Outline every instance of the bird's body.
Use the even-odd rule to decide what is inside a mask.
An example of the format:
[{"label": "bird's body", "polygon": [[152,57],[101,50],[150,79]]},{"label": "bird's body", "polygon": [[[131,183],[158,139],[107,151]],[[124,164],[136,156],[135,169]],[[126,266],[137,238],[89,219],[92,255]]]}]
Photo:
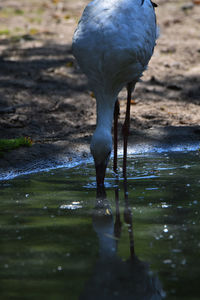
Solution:
[{"label": "bird's body", "polygon": [[111,132],[115,102],[120,91],[124,86],[131,82],[135,85],[146,68],[154,50],[157,32],[156,19],[153,5],[150,0],[95,0],[88,4],[84,11],[73,38],[73,52],[81,68],[88,77],[91,88],[95,95],[97,103],[97,125],[91,143],[91,149],[95,162],[96,167],[99,165],[107,165],[112,147],[112,139]]}]

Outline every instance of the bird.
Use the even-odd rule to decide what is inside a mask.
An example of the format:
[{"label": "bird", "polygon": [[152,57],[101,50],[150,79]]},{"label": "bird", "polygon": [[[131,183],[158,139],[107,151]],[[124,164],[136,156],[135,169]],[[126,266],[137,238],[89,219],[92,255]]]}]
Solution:
[{"label": "bird", "polygon": [[73,36],[72,43],[72,51],[81,69],[87,76],[90,87],[94,94],[96,99],[96,128],[91,139],[90,148],[94,161],[96,172],[96,178],[97,186],[104,186],[104,182],[107,166],[111,155],[112,147],[112,124],[114,115],[114,171],[117,172],[117,128],[119,113],[119,106],[118,95],[122,88],[127,87],[127,101],[126,114],[123,129],[124,144],[123,165],[123,176],[126,177],[127,146],[130,124],[130,108],[131,96],[136,84],[140,79],[147,68],[149,61],[153,54],[158,33],[155,10],[156,4],[150,0],[92,0],[85,8]]}]

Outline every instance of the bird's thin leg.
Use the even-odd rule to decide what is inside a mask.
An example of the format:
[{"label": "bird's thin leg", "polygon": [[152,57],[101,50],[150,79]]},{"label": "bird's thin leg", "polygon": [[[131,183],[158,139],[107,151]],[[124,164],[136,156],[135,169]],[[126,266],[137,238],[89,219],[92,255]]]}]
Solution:
[{"label": "bird's thin leg", "polygon": [[124,178],[128,177],[126,175],[127,157],[127,148],[129,132],[130,124],[130,113],[131,97],[133,89],[135,85],[134,85],[133,82],[129,83],[128,82],[127,88],[127,92],[128,92],[127,96],[127,100],[126,113],[125,120],[123,126],[123,131],[124,143],[124,147],[123,152],[124,150],[123,157],[123,176]]},{"label": "bird's thin leg", "polygon": [[120,107],[118,99],[117,99],[115,103],[114,114],[114,152],[113,169],[116,174],[117,172],[117,157],[118,141],[118,120],[120,112]]}]

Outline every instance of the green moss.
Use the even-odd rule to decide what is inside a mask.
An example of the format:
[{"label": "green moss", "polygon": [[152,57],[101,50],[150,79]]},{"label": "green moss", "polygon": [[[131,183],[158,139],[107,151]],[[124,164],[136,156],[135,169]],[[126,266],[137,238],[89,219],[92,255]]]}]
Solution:
[{"label": "green moss", "polygon": [[20,9],[15,9],[14,13],[17,15],[24,15],[24,11]]},{"label": "green moss", "polygon": [[28,147],[32,145],[32,140],[30,138],[24,137],[19,137],[21,138],[11,139],[0,139],[0,156],[3,156],[5,152],[7,152],[18,148],[24,146],[28,146]]},{"label": "green moss", "polygon": [[4,36],[9,37],[10,37],[10,41],[12,42],[19,41],[22,39],[26,32],[24,28],[16,27],[12,29],[12,31],[6,28],[0,28],[0,38],[1,36],[6,37]]},{"label": "green moss", "polygon": [[7,29],[0,29],[0,35],[9,35],[10,33],[11,32]]},{"label": "green moss", "polygon": [[19,15],[24,15],[24,11],[20,9],[16,9],[11,7],[5,7],[1,9],[0,13],[0,17],[4,18],[8,18],[12,16]]}]

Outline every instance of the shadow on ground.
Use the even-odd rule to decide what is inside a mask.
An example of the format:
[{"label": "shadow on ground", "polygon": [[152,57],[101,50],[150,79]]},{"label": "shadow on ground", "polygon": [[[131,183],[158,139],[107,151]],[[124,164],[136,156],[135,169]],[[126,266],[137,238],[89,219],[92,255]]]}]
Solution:
[{"label": "shadow on ground", "polygon": [[[95,128],[96,116],[95,100],[90,94],[86,77],[81,73],[73,56],[70,44],[63,45],[49,41],[40,46],[34,47],[21,47],[30,41],[27,37],[20,43],[13,43],[7,39],[0,41],[8,46],[2,53],[0,57],[0,138],[12,138],[22,136],[29,136],[36,142],[31,149],[20,149],[15,152],[15,157],[10,153],[5,156],[2,164],[5,168],[15,166],[45,159],[56,160],[59,155],[59,161],[64,157],[70,157],[78,153],[89,152],[89,144],[91,135]],[[178,105],[187,103],[200,104],[200,97],[199,76],[177,77],[171,78],[166,76],[166,81],[153,77],[149,80],[138,85],[134,96],[143,106],[138,108],[132,117],[130,143],[134,145],[147,143],[159,145],[176,142],[184,143],[189,141],[193,142],[199,140],[199,127],[195,124],[178,124],[174,125],[166,111],[162,111],[168,123],[163,123],[163,118],[157,106],[159,101],[159,108],[163,104],[169,105],[170,101],[175,101]],[[152,115],[151,110],[153,105],[155,110]],[[144,113],[146,104],[148,112]],[[122,124],[123,118],[122,114],[120,121]],[[5,109],[9,109],[6,113]]]}]

